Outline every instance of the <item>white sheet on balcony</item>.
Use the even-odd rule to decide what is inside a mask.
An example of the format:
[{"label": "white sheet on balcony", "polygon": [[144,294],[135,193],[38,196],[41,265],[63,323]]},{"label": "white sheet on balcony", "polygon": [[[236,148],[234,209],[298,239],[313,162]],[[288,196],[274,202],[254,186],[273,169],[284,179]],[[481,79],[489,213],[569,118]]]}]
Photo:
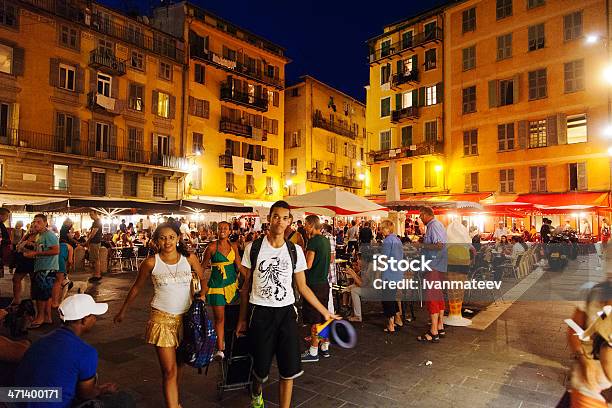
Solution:
[{"label": "white sheet on balcony", "polygon": [[96,102],[98,105],[103,107],[108,110],[113,111],[115,110],[115,104],[116,100],[114,99],[98,93],[97,95],[96,93]]},{"label": "white sheet on balcony", "polygon": [[232,156],[232,160],[233,174],[241,176],[244,175],[244,158],[239,156]]},{"label": "white sheet on balcony", "polygon": [[263,162],[259,161],[253,161],[252,163],[253,175],[255,180],[256,180],[262,177],[263,173]]}]

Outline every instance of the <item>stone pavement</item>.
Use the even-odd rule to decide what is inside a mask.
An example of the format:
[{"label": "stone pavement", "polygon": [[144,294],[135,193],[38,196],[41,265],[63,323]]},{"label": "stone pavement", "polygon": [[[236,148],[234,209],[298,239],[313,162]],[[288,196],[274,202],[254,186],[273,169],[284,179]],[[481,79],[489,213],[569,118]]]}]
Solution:
[{"label": "stone pavement", "polygon": [[[596,255],[575,260],[564,272],[546,272],[524,295],[484,330],[447,327],[447,337],[438,344],[420,344],[414,338],[426,330],[427,317],[423,310],[418,309],[416,322],[409,323],[396,335],[384,335],[379,305],[370,305],[363,324],[357,324],[358,344],[355,349],[347,350],[331,346],[332,357],[304,366],[305,374],[294,382],[293,406],[302,408],[403,407],[553,407],[561,398],[571,362],[566,344],[564,319],[571,316],[574,306],[572,300],[582,282],[602,279],[603,272]],[[136,396],[139,407],[163,407],[159,368],[153,348],[143,343],[143,331],[148,315],[152,289],[146,290],[136,302],[121,325],[115,325],[112,321],[134,277],[134,273],[115,273],[105,277],[98,288],[90,288],[97,300],[109,302],[110,312],[99,319],[96,329],[84,338],[98,349],[100,358],[99,369],[101,381],[113,381]],[[183,407],[248,407],[249,399],[245,391],[226,392],[220,402],[217,398],[216,384],[219,368],[214,363],[206,376],[188,367],[183,372],[181,387]],[[276,407],[278,374],[273,366],[270,381],[263,390],[267,407]],[[533,298],[529,292],[553,288],[555,295],[545,300],[521,300]],[[10,274],[0,281],[1,296],[10,295]],[[34,338],[42,331],[32,332]],[[84,280],[84,275],[73,278]]]}]

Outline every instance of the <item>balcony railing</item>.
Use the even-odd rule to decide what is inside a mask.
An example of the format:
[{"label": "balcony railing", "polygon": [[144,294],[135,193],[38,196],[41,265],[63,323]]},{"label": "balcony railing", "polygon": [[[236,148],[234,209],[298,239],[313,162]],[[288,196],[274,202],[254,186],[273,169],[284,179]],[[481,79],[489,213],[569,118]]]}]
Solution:
[{"label": "balcony railing", "polygon": [[363,186],[363,182],[352,178],[325,174],[313,168],[313,171],[307,172],[307,179],[308,181],[331,185],[346,187],[356,189],[361,189]]},{"label": "balcony railing", "polygon": [[443,37],[443,30],[436,26],[436,30],[428,33],[422,32],[412,37],[411,41],[402,41],[388,45],[390,46],[380,48],[370,52],[369,58],[369,62],[372,63],[384,58],[386,58],[405,50],[412,50],[417,47],[427,44],[425,43],[442,41]]},{"label": "balcony railing", "polygon": [[411,70],[413,71],[397,73],[392,76],[392,87],[396,87],[405,83],[409,83],[418,82],[418,70],[416,69]]},{"label": "balcony railing", "polygon": [[236,73],[248,78],[273,86],[279,89],[284,89],[284,79],[280,78],[271,77],[267,75],[263,71],[234,60],[228,59],[207,49],[198,49],[198,47],[192,46],[190,52],[191,58],[199,59],[229,72]]},{"label": "balcony railing", "polygon": [[403,119],[415,119],[419,117],[419,113],[418,108],[413,106],[411,107],[403,108],[399,110],[395,110],[391,112],[391,122],[394,123],[400,122]]},{"label": "balcony railing", "polygon": [[443,153],[444,147],[443,142],[424,142],[424,143],[392,149],[388,149],[377,151],[369,152],[367,158],[368,164],[394,159],[414,157],[422,156],[426,155]]},{"label": "balcony railing", "polygon": [[88,101],[87,106],[90,110],[99,112],[101,111],[113,115],[119,115],[123,113],[125,106],[125,101],[105,96],[94,91],[93,91],[88,94]]},{"label": "balcony railing", "polygon": [[22,2],[64,18],[74,23],[85,25],[98,32],[105,34],[160,55],[170,58],[180,63],[183,63],[184,57],[184,52],[175,46],[174,39],[169,36],[161,35],[157,37],[148,36],[129,27],[114,22],[91,13],[85,9],[87,3],[83,2],[81,7],[64,0],[22,0]]},{"label": "balcony railing", "polygon": [[228,119],[224,119],[222,118],[220,122],[220,126],[219,128],[220,132],[232,134],[249,138],[254,138],[259,140],[266,141],[267,139],[267,131],[263,129],[253,127],[249,125],[244,124],[235,122]]},{"label": "balcony railing", "polygon": [[97,69],[101,69],[108,72],[113,75],[120,76],[124,75],[126,72],[126,61],[118,58],[113,55],[109,53],[105,53],[98,49],[95,49],[90,52],[89,64],[92,68]]},{"label": "balcony railing", "polygon": [[354,131],[346,127],[336,124],[325,119],[321,116],[316,114],[313,117],[313,127],[322,128],[337,134],[348,137],[354,140],[357,136]]},{"label": "balcony railing", "polygon": [[[219,167],[224,168],[232,168],[233,164],[232,155],[222,154],[219,157]],[[252,162],[245,162],[244,165],[244,170],[247,171],[253,171],[253,167]],[[266,174],[267,170],[262,164],[262,172]]]},{"label": "balcony railing", "polygon": [[150,165],[182,170],[187,169],[188,165],[187,159],[159,153],[121,147],[107,143],[98,144],[97,142],[78,139],[74,136],[70,139],[63,137],[20,129],[0,128],[0,145],[64,154],[70,154],[93,158],[127,162],[145,165]]},{"label": "balcony railing", "polygon": [[260,111],[264,112],[268,110],[268,99],[260,96],[251,95],[248,93],[242,92],[236,89],[231,87],[226,83],[222,83],[221,88],[221,100],[228,101],[250,108]]}]

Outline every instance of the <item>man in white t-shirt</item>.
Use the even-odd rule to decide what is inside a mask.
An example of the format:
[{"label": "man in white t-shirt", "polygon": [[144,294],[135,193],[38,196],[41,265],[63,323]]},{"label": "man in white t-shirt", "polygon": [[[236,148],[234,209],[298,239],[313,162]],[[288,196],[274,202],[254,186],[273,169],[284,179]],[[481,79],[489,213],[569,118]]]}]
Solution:
[{"label": "man in white t-shirt", "polygon": [[359,227],[354,219],[351,222],[351,227],[348,229],[347,234],[348,245],[347,246],[347,253],[352,253],[353,248],[358,252],[359,250],[358,245],[359,231]]},{"label": "man in white t-shirt", "polygon": [[[251,308],[248,330],[250,353],[253,359],[252,408],[263,408],[262,383],[267,380],[273,357],[276,356],[279,374],[279,407],[290,408],[293,384],[293,380],[302,374],[300,353],[301,349],[297,324],[297,314],[293,305],[295,301],[292,285],[294,278],[299,292],[304,299],[323,315],[324,320],[340,318],[332,314],[321,304],[306,283],[304,272],[307,268],[304,254],[301,248],[284,240],[284,232],[291,219],[289,205],[284,201],[278,201],[272,205],[268,216],[269,234],[247,245],[242,260],[242,272],[246,276],[241,292],[240,317],[236,331],[239,335],[247,332],[247,313],[249,304]],[[251,259],[251,248],[260,247],[253,265]]]},{"label": "man in white t-shirt", "polygon": [[498,228],[494,231],[493,238],[494,240],[499,241],[500,241],[502,236],[506,236],[509,235],[509,231],[505,226],[503,221],[499,221],[498,226]]}]

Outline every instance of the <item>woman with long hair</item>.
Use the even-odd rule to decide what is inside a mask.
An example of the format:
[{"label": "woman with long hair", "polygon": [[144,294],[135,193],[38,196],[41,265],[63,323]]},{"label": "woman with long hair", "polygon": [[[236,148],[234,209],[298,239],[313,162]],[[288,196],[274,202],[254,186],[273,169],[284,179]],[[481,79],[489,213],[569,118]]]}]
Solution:
[{"label": "woman with long hair", "polygon": [[129,306],[136,298],[148,279],[151,278],[154,286],[154,295],[151,305],[151,315],[147,324],[145,338],[148,343],[155,346],[162,373],[163,389],[166,408],[180,408],[179,397],[179,385],[178,381],[181,365],[177,360],[176,349],[179,344],[179,338],[181,334],[183,314],[188,311],[191,303],[191,293],[192,269],[196,273],[202,287],[204,287],[202,268],[196,255],[189,253],[185,245],[180,239],[181,234],[178,226],[174,223],[163,223],[158,226],[153,235],[152,240],[158,250],[154,257],[149,257],[141,263],[136,280],[130,290],[124,303],[119,312],[113,320],[119,324],[124,318]]},{"label": "woman with long hair", "polygon": [[69,284],[69,281],[66,282],[70,269],[73,264],[73,248],[71,244],[74,240],[72,235],[73,221],[67,218],[64,222],[60,230],[60,235],[59,239],[60,247],[60,251],[58,259],[59,263],[59,269],[56,274],[56,278],[52,290],[52,308],[58,308],[62,300],[61,298],[62,290],[65,284]]}]

